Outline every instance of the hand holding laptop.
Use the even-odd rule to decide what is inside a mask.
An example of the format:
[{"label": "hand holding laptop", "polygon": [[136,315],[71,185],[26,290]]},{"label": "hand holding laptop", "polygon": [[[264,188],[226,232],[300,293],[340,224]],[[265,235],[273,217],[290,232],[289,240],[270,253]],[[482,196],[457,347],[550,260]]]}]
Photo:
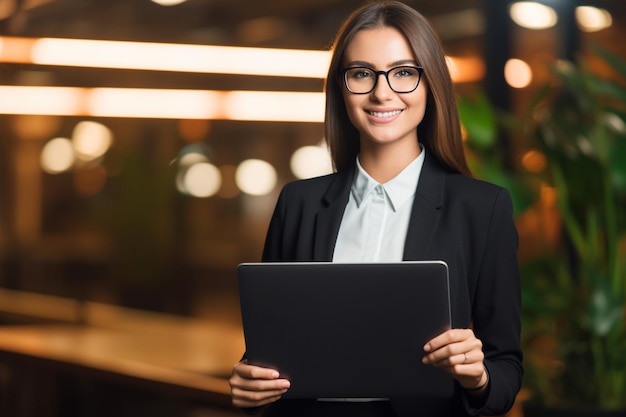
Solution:
[{"label": "hand holding laptop", "polygon": [[[432,339],[423,347],[426,353],[422,359],[423,363],[443,368],[452,375],[465,388],[471,393],[479,395],[487,385],[488,376],[483,363],[484,355],[482,351],[482,343],[470,329],[451,329]],[[286,379],[281,379],[278,371],[248,364],[244,360],[235,366],[230,381],[232,392],[233,404],[238,407],[245,408],[258,407],[269,404],[280,399],[282,395],[288,391],[291,383]]]},{"label": "hand holding laptop", "polygon": [[422,359],[423,363],[442,368],[456,379],[466,390],[475,395],[480,395],[488,385],[489,377],[483,362],[484,357],[481,340],[477,338],[471,329],[451,329],[432,339],[424,347],[426,354]]},{"label": "hand holding laptop", "polygon": [[[285,395],[291,398],[386,396],[401,395],[411,392],[429,396],[452,390],[451,380],[432,368],[443,369],[471,393],[480,395],[489,378],[483,364],[482,343],[470,329],[450,329],[450,321],[447,266],[442,261],[389,264],[278,263],[242,264],[238,269],[243,318],[248,350],[246,355],[255,365],[249,364],[246,359],[235,366],[230,381],[234,405],[245,408],[262,406],[273,402]],[[365,336],[351,336],[343,340],[344,335],[353,333]],[[437,393],[431,390],[431,386],[438,386]],[[365,389],[362,380],[368,378]],[[350,348],[339,354],[350,343]],[[361,388],[348,387],[347,383]]]},{"label": "hand holding laptop", "polygon": [[237,407],[243,408],[258,407],[268,404],[277,400],[288,390],[290,383],[287,379],[283,379],[279,377],[279,372],[275,370],[247,364],[245,360],[235,365],[230,381],[233,403]]}]

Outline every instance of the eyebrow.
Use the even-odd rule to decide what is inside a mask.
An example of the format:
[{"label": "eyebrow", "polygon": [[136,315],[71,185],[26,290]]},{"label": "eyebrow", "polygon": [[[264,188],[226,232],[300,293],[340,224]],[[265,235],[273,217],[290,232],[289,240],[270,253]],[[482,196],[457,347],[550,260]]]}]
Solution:
[{"label": "eyebrow", "polygon": [[[413,59],[405,59],[401,60],[395,61],[389,64],[388,67],[392,67],[406,65],[418,65],[416,61]],[[375,66],[371,63],[364,61],[351,61],[345,66],[350,67],[369,67],[375,69]]]}]

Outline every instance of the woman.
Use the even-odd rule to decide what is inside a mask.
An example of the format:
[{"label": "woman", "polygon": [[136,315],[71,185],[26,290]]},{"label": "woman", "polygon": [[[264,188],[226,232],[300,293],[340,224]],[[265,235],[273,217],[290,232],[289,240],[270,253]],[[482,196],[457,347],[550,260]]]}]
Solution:
[{"label": "woman", "polygon": [[337,173],[331,175],[287,184],[281,192],[268,232],[263,257],[264,261],[306,261],[371,262],[443,259],[449,264],[453,328],[429,341],[412,359],[443,369],[455,378],[454,396],[446,401],[424,398],[363,399],[359,401],[279,400],[289,388],[289,380],[280,378],[277,370],[248,365],[245,360],[235,366],[230,380],[233,405],[251,409],[268,405],[266,412],[272,416],[370,415],[375,416],[466,416],[503,414],[511,407],[519,389],[523,372],[520,345],[520,289],[517,259],[517,234],[512,217],[512,204],[507,190],[472,178],[464,156],[453,87],[439,40],[423,16],[408,6],[392,1],[367,5],[354,12],[342,26],[335,41],[326,86],[326,136]]}]

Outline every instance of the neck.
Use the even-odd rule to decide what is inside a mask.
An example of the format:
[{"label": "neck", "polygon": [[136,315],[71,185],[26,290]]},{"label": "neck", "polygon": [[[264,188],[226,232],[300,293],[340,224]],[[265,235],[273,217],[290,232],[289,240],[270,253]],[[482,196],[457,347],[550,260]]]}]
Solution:
[{"label": "neck", "polygon": [[414,141],[415,146],[408,147],[378,146],[372,146],[361,148],[359,156],[359,161],[364,170],[376,181],[383,184],[394,178],[397,175],[420,155],[421,149],[417,141]]}]

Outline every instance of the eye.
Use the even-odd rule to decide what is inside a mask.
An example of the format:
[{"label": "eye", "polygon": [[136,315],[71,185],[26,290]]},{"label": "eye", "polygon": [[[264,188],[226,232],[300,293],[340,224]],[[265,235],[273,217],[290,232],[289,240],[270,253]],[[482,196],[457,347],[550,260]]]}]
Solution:
[{"label": "eye", "polygon": [[372,78],[374,74],[372,70],[367,68],[363,68],[359,67],[360,68],[352,68],[348,70],[348,74],[350,78],[359,79],[367,79]]},{"label": "eye", "polygon": [[416,68],[410,67],[402,67],[395,69],[393,72],[393,76],[396,77],[414,77],[418,76],[418,71]]}]

